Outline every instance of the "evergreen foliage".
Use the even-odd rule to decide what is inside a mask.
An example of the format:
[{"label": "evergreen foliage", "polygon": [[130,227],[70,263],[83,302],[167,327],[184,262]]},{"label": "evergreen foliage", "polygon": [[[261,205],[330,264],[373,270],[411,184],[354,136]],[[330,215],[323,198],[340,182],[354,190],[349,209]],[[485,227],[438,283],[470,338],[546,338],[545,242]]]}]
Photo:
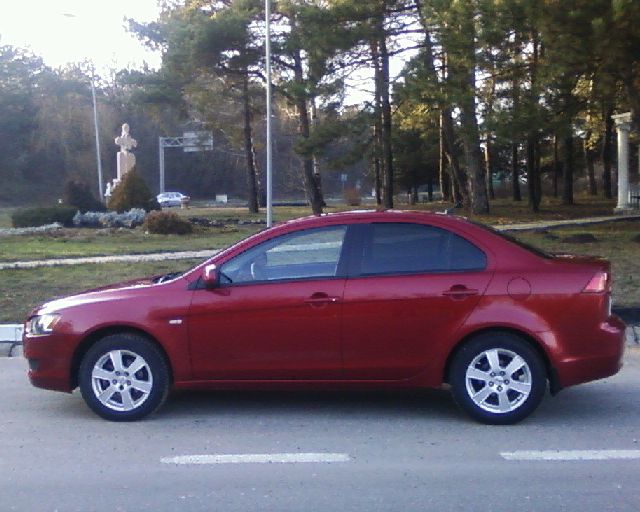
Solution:
[{"label": "evergreen foliage", "polygon": [[85,182],[75,179],[71,179],[65,184],[64,197],[64,204],[74,207],[82,213],[90,211],[98,212],[105,211],[106,209],[105,205],[94,196],[89,185]]},{"label": "evergreen foliage", "polygon": [[12,225],[17,228],[24,227],[35,227],[57,223],[70,227],[73,226],[73,219],[77,209],[71,206],[59,205],[60,206],[30,208],[17,210],[12,214]]},{"label": "evergreen foliage", "polygon": [[143,178],[139,175],[135,167],[126,173],[121,182],[114,189],[111,196],[108,201],[108,209],[121,213],[136,208],[140,208],[146,211],[159,210],[160,207]]},{"label": "evergreen foliage", "polygon": [[[274,190],[285,199],[305,195],[315,213],[322,211],[324,194],[340,194],[342,173],[366,189],[375,188],[379,204],[393,205],[393,192],[439,184],[444,200],[464,203],[471,213],[486,213],[495,190],[508,191],[515,202],[527,197],[532,212],[539,210],[543,193],[562,197],[565,204],[572,204],[575,190],[612,197],[614,192],[615,132],[610,115],[631,111],[636,131],[640,126],[640,2],[636,0],[272,0]],[[109,174],[114,172],[112,137],[126,120],[140,143],[136,155],[150,180],[159,135],[176,135],[189,130],[212,130],[214,151],[188,154],[167,150],[167,189],[208,198],[220,193],[248,198],[249,209],[256,211],[264,190],[265,145],[264,6],[263,0],[191,0],[187,2],[165,2],[157,20],[146,24],[130,21],[130,29],[146,44],[164,53],[160,70],[122,70],[96,85],[103,151],[101,157]],[[92,184],[95,163],[90,74],[83,64],[55,70],[27,51],[0,44],[0,202],[24,204],[62,196],[63,186],[71,176]],[[405,65],[400,77],[393,71],[402,60]],[[68,198],[82,210],[89,206]],[[638,159],[632,159],[632,177]],[[127,210],[131,203],[116,205]]]}]

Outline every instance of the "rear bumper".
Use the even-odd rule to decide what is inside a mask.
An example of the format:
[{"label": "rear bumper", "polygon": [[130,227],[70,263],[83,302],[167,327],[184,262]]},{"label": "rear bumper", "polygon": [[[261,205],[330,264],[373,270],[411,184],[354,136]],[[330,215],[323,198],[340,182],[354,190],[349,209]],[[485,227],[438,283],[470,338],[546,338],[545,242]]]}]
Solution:
[{"label": "rear bumper", "polygon": [[581,355],[569,356],[555,362],[554,367],[559,387],[562,388],[611,376],[615,374],[621,369],[625,346],[625,331],[626,327],[623,321],[615,316],[611,316],[606,321],[601,323],[595,341],[591,341]]}]

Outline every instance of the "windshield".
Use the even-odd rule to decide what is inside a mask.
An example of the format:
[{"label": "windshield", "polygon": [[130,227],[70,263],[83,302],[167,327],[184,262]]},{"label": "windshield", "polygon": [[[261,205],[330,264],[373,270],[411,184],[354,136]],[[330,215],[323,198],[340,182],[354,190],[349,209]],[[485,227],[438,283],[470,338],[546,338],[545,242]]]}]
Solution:
[{"label": "windshield", "polygon": [[181,276],[184,272],[185,271],[175,271],[177,272],[172,272],[162,275],[157,276],[153,278],[153,283],[157,284],[166,282],[177,278]]}]

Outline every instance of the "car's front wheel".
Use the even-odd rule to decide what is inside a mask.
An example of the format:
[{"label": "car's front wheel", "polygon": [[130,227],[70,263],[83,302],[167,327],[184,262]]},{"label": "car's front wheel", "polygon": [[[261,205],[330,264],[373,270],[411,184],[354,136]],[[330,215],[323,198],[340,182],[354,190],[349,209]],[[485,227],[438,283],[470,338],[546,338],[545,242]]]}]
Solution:
[{"label": "car's front wheel", "polygon": [[140,419],[156,411],[165,402],[169,389],[169,371],[163,355],[153,343],[141,336],[130,333],[123,333],[108,336],[98,341],[88,350],[81,363],[79,370],[79,385],[84,400],[93,411],[105,419],[113,421],[132,421]]},{"label": "car's front wheel", "polygon": [[456,354],[451,364],[450,379],[453,395],[461,409],[477,420],[489,424],[511,424],[519,422],[533,412],[540,403],[546,391],[547,379],[545,366],[540,356],[525,340],[513,334],[502,332],[493,332],[477,336],[464,345]]}]

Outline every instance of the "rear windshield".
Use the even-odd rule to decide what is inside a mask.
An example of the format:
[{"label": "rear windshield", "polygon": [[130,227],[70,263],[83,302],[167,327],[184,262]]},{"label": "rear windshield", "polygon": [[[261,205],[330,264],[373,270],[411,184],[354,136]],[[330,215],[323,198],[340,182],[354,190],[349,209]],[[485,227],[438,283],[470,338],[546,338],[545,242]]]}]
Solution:
[{"label": "rear windshield", "polygon": [[473,224],[486,230],[520,247],[529,252],[546,259],[551,259],[554,257],[552,254],[542,250],[532,245],[520,240],[512,235],[504,231],[500,231],[490,226],[473,221],[468,221]]}]

